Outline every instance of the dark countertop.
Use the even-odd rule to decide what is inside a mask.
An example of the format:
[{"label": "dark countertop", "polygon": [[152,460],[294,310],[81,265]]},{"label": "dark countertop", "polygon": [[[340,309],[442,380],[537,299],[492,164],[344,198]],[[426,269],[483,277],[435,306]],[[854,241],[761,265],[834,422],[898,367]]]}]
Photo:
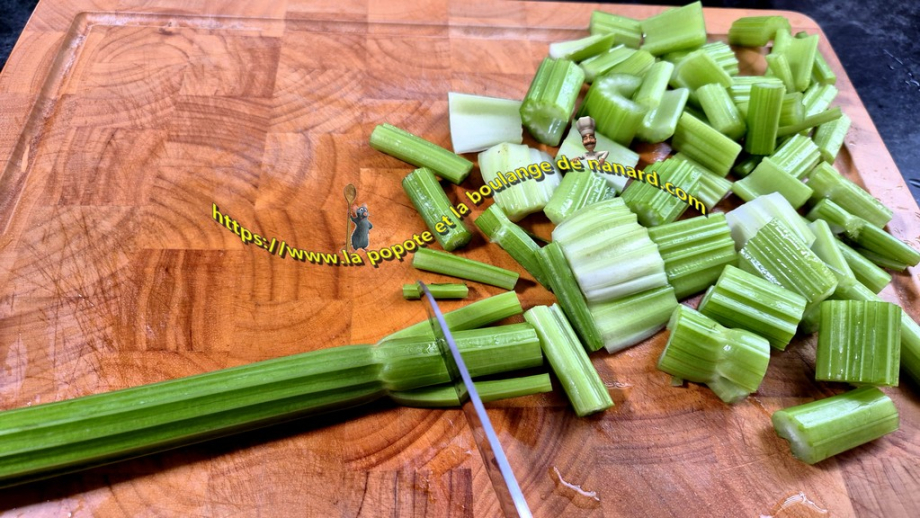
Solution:
[{"label": "dark countertop", "polygon": [[[883,0],[832,2],[820,0],[795,1],[791,0],[770,1],[742,0],[738,1],[704,1],[704,6],[792,10],[801,12],[811,17],[823,28],[894,159],[916,199],[920,201],[920,148],[920,129],[913,119],[920,111],[920,25],[920,1],[890,2]],[[0,67],[4,63],[38,0],[0,0]],[[662,1],[653,2],[625,2],[682,5],[687,1]]]}]

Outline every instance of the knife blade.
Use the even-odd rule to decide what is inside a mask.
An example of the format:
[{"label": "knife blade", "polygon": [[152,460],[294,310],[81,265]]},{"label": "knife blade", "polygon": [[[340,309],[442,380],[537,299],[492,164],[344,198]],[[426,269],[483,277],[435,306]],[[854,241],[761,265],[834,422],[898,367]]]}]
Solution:
[{"label": "knife blade", "polygon": [[426,308],[435,338],[450,375],[464,414],[474,436],[474,440],[481,455],[504,515],[510,517],[531,518],[531,513],[516,478],[499,441],[486,411],[442,313],[433,296],[423,281],[417,281],[428,302]]}]

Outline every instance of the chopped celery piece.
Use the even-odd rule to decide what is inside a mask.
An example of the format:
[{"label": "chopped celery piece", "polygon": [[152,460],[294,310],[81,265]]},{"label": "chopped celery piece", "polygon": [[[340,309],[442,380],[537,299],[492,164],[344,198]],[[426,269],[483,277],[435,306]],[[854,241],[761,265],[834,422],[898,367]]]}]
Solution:
[{"label": "chopped celery piece", "polygon": [[549,288],[549,279],[538,256],[540,248],[534,240],[520,227],[509,220],[502,210],[497,204],[493,204],[475,219],[474,223],[491,241],[497,243],[543,286]]},{"label": "chopped celery piece", "polygon": [[581,417],[605,410],[614,405],[605,385],[598,374],[574,330],[559,307],[555,304],[551,306],[535,306],[524,313],[524,320],[534,327],[539,337],[544,354],[573,406],[577,415]]},{"label": "chopped celery piece", "polygon": [[883,227],[893,218],[893,212],[887,207],[866,191],[840,174],[834,167],[823,162],[816,167],[812,169],[808,176],[808,184],[813,190],[812,200],[817,202],[824,198],[830,199],[845,210],[864,219],[877,227]]},{"label": "chopped celery piece", "polygon": [[891,399],[876,387],[862,387],[842,394],[777,411],[772,415],[772,422],[778,436],[789,441],[793,455],[804,462],[814,464],[832,456],[881,437],[899,428],[899,418],[897,410]]},{"label": "chopped celery piece", "polygon": [[666,61],[659,61],[651,66],[643,79],[638,91],[634,95],[633,100],[637,103],[651,110],[655,108],[660,104],[662,97],[666,92],[669,80],[674,69],[674,65]]},{"label": "chopped celery piece", "polygon": [[734,52],[728,44],[720,41],[707,43],[700,48],[711,56],[730,76],[737,76],[739,73],[739,65],[738,60]]},{"label": "chopped celery piece", "polygon": [[705,85],[696,90],[702,108],[711,126],[733,140],[738,140],[746,133],[746,123],[725,88],[717,83]]},{"label": "chopped celery piece", "polygon": [[553,242],[542,248],[540,252],[540,258],[551,281],[553,291],[566,316],[581,339],[583,345],[588,352],[593,352],[603,347],[604,343],[591,314],[586,301],[572,272],[558,243]]},{"label": "chopped celery piece", "polygon": [[604,179],[590,171],[577,172],[573,171],[565,175],[560,185],[554,192],[552,197],[545,207],[544,212],[553,223],[558,225],[573,213],[584,207],[601,201],[607,198],[610,193],[610,189]]},{"label": "chopped celery piece", "polygon": [[[465,299],[468,295],[468,288],[465,284],[457,283],[441,283],[439,284],[427,284],[429,290],[436,299]],[[416,300],[420,299],[422,294],[420,286],[416,283],[404,284],[402,290],[404,298],[408,300]]]},{"label": "chopped celery piece", "polygon": [[[616,170],[617,174],[611,174],[604,171],[597,171],[605,181],[609,187],[618,192],[622,192],[630,178],[625,173],[625,168],[635,168],[639,160],[639,155],[630,149],[611,140],[601,133],[596,131],[595,136],[596,141],[595,152],[607,152],[606,164],[610,164],[611,171]],[[563,141],[556,155],[557,164],[561,156],[570,159],[585,156],[586,150],[581,136],[577,129],[572,127]],[[581,158],[581,168],[586,171],[590,169],[590,165],[587,160]],[[623,166],[622,174],[616,164]]]},{"label": "chopped celery piece", "polygon": [[520,113],[521,101],[474,95],[452,92],[448,92],[448,99],[451,141],[454,152],[458,153],[477,152],[504,142],[519,144],[523,142],[522,122]]},{"label": "chopped celery piece", "polygon": [[598,34],[575,40],[553,43],[549,45],[549,57],[556,59],[567,59],[576,62],[581,61],[607,51],[613,46],[615,36],[612,34]]},{"label": "chopped celery piece", "polygon": [[491,265],[447,253],[420,247],[414,254],[412,262],[414,268],[487,284],[510,290],[513,289],[519,277],[518,273]]},{"label": "chopped celery piece", "polygon": [[680,118],[671,143],[672,147],[681,152],[710,170],[716,174],[724,177],[731,168],[741,151],[740,145],[710,126],[688,113],[684,113]]},{"label": "chopped celery piece", "polygon": [[772,161],[771,157],[766,157],[758,165],[750,175],[732,184],[732,191],[745,201],[749,202],[759,196],[776,192],[780,194],[787,199],[793,208],[799,208],[812,197],[812,189],[804,183],[786,173]]},{"label": "chopped celery piece", "polygon": [[743,17],[735,20],[732,24],[729,30],[728,39],[729,44],[748,47],[764,47],[770,40],[774,39],[777,29],[783,28],[791,32],[791,26],[788,20],[782,16],[754,16],[750,17]]},{"label": "chopped celery piece", "polygon": [[[402,186],[413,205],[422,217],[432,234],[446,251],[450,251],[460,248],[468,244],[473,236],[462,220],[451,211],[452,205],[431,170],[423,167],[415,170],[407,175],[402,182]],[[436,227],[439,223],[445,227],[445,232],[437,232]],[[444,217],[450,222],[449,226],[444,223]]]},{"label": "chopped celery piece", "polygon": [[816,351],[815,378],[820,381],[839,381],[862,385],[876,385],[897,386],[900,355],[900,331],[901,307],[887,302],[842,300],[828,300],[821,303],[820,316],[821,320]]},{"label": "chopped celery piece", "polygon": [[655,57],[646,51],[642,50],[638,50],[630,55],[625,59],[608,69],[604,74],[625,74],[634,75],[640,77],[644,76],[648,70],[655,62]]},{"label": "chopped celery piece", "polygon": [[688,163],[699,170],[701,174],[695,195],[705,206],[708,212],[725,197],[731,189],[732,182],[714,173],[697,162],[691,159],[681,152],[679,152],[671,157],[680,161],[684,161]]},{"label": "chopped celery piece", "polygon": [[792,73],[796,91],[805,91],[809,85],[817,51],[819,36],[815,35],[795,39],[786,28],[780,28],[776,32],[772,53],[785,55]]},{"label": "chopped celery piece", "polygon": [[839,242],[831,231],[829,225],[823,220],[816,220],[808,225],[817,238],[811,246],[811,250],[819,257],[838,279],[838,287],[842,284],[852,283],[856,278],[839,247],[837,245]]},{"label": "chopped celery piece", "polygon": [[622,62],[638,51],[621,44],[614,46],[607,51],[592,57],[582,62],[578,65],[584,73],[584,78],[585,82],[592,83],[597,79],[607,74],[610,69]]},{"label": "chopped celery piece", "polygon": [[901,327],[901,345],[900,358],[901,370],[908,374],[912,378],[915,383],[920,383],[920,327],[906,312],[902,310]]},{"label": "chopped celery piece", "polygon": [[740,206],[726,214],[726,219],[732,231],[732,236],[739,250],[765,225],[775,218],[780,219],[806,247],[810,247],[816,238],[808,228],[806,223],[785,198],[780,193],[771,193],[757,198]]},{"label": "chopped celery piece", "polygon": [[633,182],[620,196],[630,209],[637,214],[639,222],[644,226],[651,227],[675,221],[679,217],[691,206],[702,213],[706,212],[705,205],[694,195],[702,172],[686,162],[669,159],[658,164],[655,168],[651,166],[644,171],[646,180]]},{"label": "chopped celery piece", "polygon": [[725,403],[733,403],[741,400],[757,390],[765,375],[770,357],[770,344],[765,338],[741,329],[728,329],[695,310],[679,304],[667,324],[670,334],[667,344],[658,361],[658,369],[688,381],[707,384]]},{"label": "chopped celery piece", "polygon": [[727,88],[733,84],[732,78],[714,59],[711,55],[700,49],[689,54],[677,64],[674,73],[674,82],[679,86],[695,90],[700,87],[709,84],[718,84]]},{"label": "chopped celery piece", "polygon": [[700,216],[655,227],[649,229],[649,238],[658,245],[659,252],[664,262],[669,285],[673,286],[676,298],[682,299],[704,290],[715,282],[725,266],[733,264],[738,260],[731,234],[723,213],[716,213],[708,216]]},{"label": "chopped celery piece", "polygon": [[805,116],[815,115],[828,109],[831,103],[838,94],[838,90],[834,85],[815,84],[806,91],[803,98],[803,102],[805,110]]},{"label": "chopped celery piece", "polygon": [[[444,314],[445,320],[452,331],[468,330],[482,327],[509,317],[522,314],[523,310],[516,292],[510,291],[475,302]],[[430,321],[426,319],[415,324],[408,326],[385,337],[381,342],[396,339],[400,339],[412,337],[434,337]]]},{"label": "chopped celery piece", "polygon": [[801,180],[820,161],[820,154],[818,149],[812,140],[807,137],[800,135],[794,135],[784,142],[770,157],[773,163],[789,175]]},{"label": "chopped celery piece", "polygon": [[596,10],[593,11],[590,19],[589,30],[592,35],[613,34],[616,42],[624,44],[628,47],[636,49],[640,47],[642,40],[642,31],[640,22],[634,19]]},{"label": "chopped celery piece", "polygon": [[856,246],[855,251],[873,263],[880,267],[889,269],[893,271],[902,272],[906,270],[908,266],[912,266],[908,264],[878,253],[874,251]]},{"label": "chopped celery piece", "polygon": [[[518,144],[502,143],[479,154],[478,161],[483,181],[489,185],[494,193],[495,201],[512,221],[518,221],[528,215],[542,210],[561,181],[560,175],[556,174],[552,162],[552,157],[542,151]],[[547,163],[549,167],[543,168]]]},{"label": "chopped celery piece", "polygon": [[820,84],[833,85],[836,83],[837,77],[833,70],[830,67],[819,50],[815,56],[815,61],[812,73],[812,81]]},{"label": "chopped celery piece", "polygon": [[418,167],[427,167],[439,176],[455,184],[460,184],[470,173],[474,163],[437,145],[399,128],[385,123],[376,126],[370,137],[370,145],[375,149]]},{"label": "chopped celery piece", "polygon": [[[474,382],[477,393],[483,402],[489,402],[508,398],[519,397],[552,391],[551,377],[546,373],[529,376],[497,380],[479,381]],[[448,408],[461,406],[455,387],[452,383],[404,391],[394,391],[389,394],[389,399],[401,406],[420,408]]]},{"label": "chopped celery piece", "polygon": [[846,135],[851,125],[851,120],[846,114],[842,114],[841,117],[833,121],[822,124],[817,127],[814,137],[814,141],[819,149],[823,160],[829,164],[833,164],[839,151],[843,144]]},{"label": "chopped celery piece", "polygon": [[629,75],[618,74],[611,76],[605,76],[600,78],[590,86],[578,115],[586,114],[594,118],[596,125],[596,130],[619,144],[628,145],[632,140],[638,130],[648,109],[636,103],[624,96],[622,88],[623,76],[630,77]]},{"label": "chopped celery piece", "polygon": [[853,215],[829,199],[823,199],[812,208],[806,217],[811,220],[823,219],[829,223],[835,232],[844,232],[847,237],[862,247],[883,257],[908,266],[916,266],[920,261],[920,253],[902,241],[889,234],[860,217]]},{"label": "chopped celery piece", "polygon": [[767,70],[767,74],[778,78],[783,81],[786,91],[791,92],[795,91],[795,84],[792,71],[785,55],[773,53],[766,56],[766,60],[768,65]]},{"label": "chopped celery piece", "polygon": [[659,105],[648,111],[637,131],[636,138],[643,141],[653,143],[663,142],[673,135],[688,98],[689,93],[687,89],[679,88],[680,89],[665,92]]},{"label": "chopped celery piece", "polygon": [[763,84],[756,84],[752,86],[749,106],[746,118],[746,122],[748,130],[745,139],[745,151],[751,154],[767,155],[774,152],[783,98],[785,94],[785,87],[781,85]]},{"label": "chopped celery piece", "polygon": [[524,125],[535,139],[542,143],[553,146],[558,146],[565,128],[568,124],[585,78],[584,71],[572,61],[544,58],[532,81],[522,104],[520,113]]},{"label": "chopped celery piece", "polygon": [[674,289],[670,286],[662,286],[626,297],[596,304],[589,304],[589,308],[601,335],[608,353],[613,353],[639,343],[662,329],[678,304]]},{"label": "chopped celery piece", "polygon": [[700,312],[726,327],[744,329],[767,339],[773,348],[784,350],[791,340],[803,315],[807,301],[801,295],[728,264],[724,269],[716,284],[707,291],[698,308]]},{"label": "chopped celery piece", "polygon": [[743,270],[760,276],[773,283],[800,294],[808,301],[806,311],[816,306],[833,294],[838,282],[836,277],[818,256],[800,241],[780,219],[774,219],[762,227],[745,245],[739,253],[739,267]]},{"label": "chopped celery piece", "polygon": [[699,1],[681,7],[667,10],[641,21],[641,27],[645,37],[641,49],[645,50],[656,56],[679,50],[696,48],[706,43],[707,33],[702,9],[702,5]]},{"label": "chopped celery piece", "polygon": [[813,115],[808,115],[799,123],[780,127],[777,131],[777,136],[782,137],[809,130],[814,127],[834,121],[841,117],[842,113],[839,107],[835,107]]},{"label": "chopped celery piece", "polygon": [[859,253],[844,243],[838,240],[836,244],[857,280],[864,285],[874,293],[878,293],[891,282],[891,275],[864,257]]},{"label": "chopped celery piece", "polygon": [[747,106],[750,100],[751,90],[755,84],[778,85],[784,84],[779,78],[766,76],[737,76],[732,78],[732,84],[728,89],[729,94],[743,115],[746,115],[748,109]]},{"label": "chopped celery piece", "polygon": [[762,159],[764,157],[757,155],[749,155],[745,157],[738,160],[738,161],[731,170],[731,171],[736,177],[741,178],[745,177],[753,171]]},{"label": "chopped celery piece", "polygon": [[573,214],[562,223],[556,226],[552,231],[553,241],[561,243],[570,243],[590,239],[600,233],[620,226],[627,222],[635,223],[637,219],[636,215],[630,211],[621,198],[611,198],[604,201],[584,207]]},{"label": "chopped celery piece", "polygon": [[804,113],[803,94],[800,92],[791,92],[787,92],[783,99],[779,122],[780,126],[794,125],[800,123],[804,118]]}]

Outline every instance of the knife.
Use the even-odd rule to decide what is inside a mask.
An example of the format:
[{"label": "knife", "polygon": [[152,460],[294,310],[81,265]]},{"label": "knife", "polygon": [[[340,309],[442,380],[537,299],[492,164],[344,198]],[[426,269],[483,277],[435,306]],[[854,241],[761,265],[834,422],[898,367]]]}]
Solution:
[{"label": "knife", "polygon": [[429,304],[426,308],[435,338],[450,375],[464,414],[474,435],[474,439],[505,517],[531,518],[532,514],[500,443],[495,433],[485,409],[441,311],[433,296],[423,281],[417,281]]}]

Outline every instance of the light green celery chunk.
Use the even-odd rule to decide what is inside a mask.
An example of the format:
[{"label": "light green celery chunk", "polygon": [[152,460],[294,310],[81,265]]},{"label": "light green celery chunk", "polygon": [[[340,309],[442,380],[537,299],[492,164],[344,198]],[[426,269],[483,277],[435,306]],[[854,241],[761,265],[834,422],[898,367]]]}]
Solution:
[{"label": "light green celery chunk", "polygon": [[750,102],[746,118],[746,124],[748,129],[745,139],[745,151],[751,154],[767,155],[774,152],[783,98],[785,94],[785,87],[781,85],[761,84],[754,84],[751,90]]},{"label": "light green celery chunk", "polygon": [[805,116],[811,116],[823,112],[829,108],[831,103],[837,97],[838,90],[835,86],[827,84],[815,84],[804,92],[803,102],[805,109]]},{"label": "light green celery chunk", "polygon": [[739,253],[739,267],[743,270],[757,275],[773,283],[800,294],[808,301],[806,311],[816,306],[833,294],[838,282],[836,277],[818,256],[799,240],[780,219],[774,219],[762,227],[745,245]]},{"label": "light green celery chunk", "polygon": [[555,173],[552,158],[544,152],[524,145],[501,143],[479,154],[478,161],[484,183],[490,184],[495,201],[512,221],[518,221],[528,215],[542,210],[561,181],[561,175]]},{"label": "light green celery chunk", "polygon": [[746,133],[746,123],[725,88],[718,84],[713,83],[702,86],[697,91],[700,104],[711,126],[733,140],[738,140]]},{"label": "light green celery chunk", "polygon": [[698,47],[706,43],[706,29],[701,2],[695,2],[681,7],[667,10],[641,21],[641,27],[645,37],[641,48],[657,56],[671,52]]},{"label": "light green celery chunk", "polygon": [[916,266],[920,261],[920,253],[902,241],[889,234],[860,217],[853,215],[829,199],[821,199],[807,215],[808,220],[823,219],[828,222],[835,233],[844,232],[847,237],[862,247],[883,257],[907,266]]},{"label": "light green celery chunk", "polygon": [[589,308],[603,339],[608,353],[613,353],[639,343],[662,329],[678,304],[672,286],[665,286],[645,291],[623,298],[601,303],[589,304]]},{"label": "light green celery chunk", "polygon": [[729,94],[742,113],[746,115],[750,98],[751,90],[755,84],[768,85],[782,85],[783,83],[779,78],[766,76],[736,76],[732,78],[732,84],[728,89]]},{"label": "light green celery chunk", "polygon": [[842,394],[777,411],[772,415],[772,422],[778,436],[789,441],[793,455],[807,464],[813,464],[881,437],[899,428],[899,418],[897,410],[891,399],[876,387],[863,387]]},{"label": "light green celery chunk", "polygon": [[574,243],[595,237],[597,234],[613,228],[617,228],[626,222],[635,223],[637,219],[636,215],[630,211],[621,198],[612,198],[601,202],[584,207],[573,214],[562,223],[556,226],[552,232],[553,241],[562,244]]},{"label": "light green celery chunk", "polygon": [[729,30],[728,39],[729,44],[733,45],[751,47],[760,47],[764,46],[775,37],[777,29],[783,28],[791,32],[791,26],[788,20],[782,16],[755,16],[751,17],[743,17],[735,20],[732,24]]},{"label": "light green celery chunk", "polygon": [[596,10],[593,11],[590,19],[589,30],[590,34],[594,35],[605,34],[614,34],[616,42],[635,49],[640,47],[642,40],[642,31],[640,22],[634,19]]},{"label": "light green celery chunk", "polygon": [[823,160],[829,164],[833,164],[839,151],[843,144],[846,135],[851,125],[851,120],[846,114],[842,114],[841,117],[835,120],[818,126],[815,132],[814,140],[820,151]]},{"label": "light green celery chunk", "polygon": [[638,90],[632,99],[637,103],[650,109],[654,109],[660,104],[662,97],[667,89],[668,83],[675,66],[667,61],[660,61],[651,65],[643,80]]},{"label": "light green celery chunk", "polygon": [[741,151],[740,145],[710,126],[691,115],[685,112],[679,119],[671,144],[673,148],[681,152],[710,170],[716,174],[724,177],[731,168]]},{"label": "light green celery chunk", "polygon": [[[523,314],[523,309],[516,292],[510,291],[475,302],[444,314],[445,320],[452,331],[470,330],[496,322],[508,317]],[[434,337],[430,321],[426,319],[415,324],[408,326],[385,337],[381,341],[414,337]]]},{"label": "light green celery chunk", "polygon": [[510,290],[513,289],[519,277],[518,273],[491,265],[447,253],[425,248],[419,248],[413,256],[412,264],[414,268],[487,284]]},{"label": "light green celery chunk", "polygon": [[[412,172],[403,179],[402,186],[413,205],[422,217],[432,234],[446,251],[450,251],[460,248],[468,244],[473,235],[466,226],[464,222],[451,211],[452,205],[431,170],[423,167]],[[436,225],[443,222],[445,217],[450,221],[450,225],[444,233],[436,232]]]},{"label": "light green celery chunk", "polygon": [[653,143],[663,142],[672,136],[685,107],[689,93],[687,89],[681,88],[676,90],[668,91],[663,94],[660,104],[648,111],[637,131],[636,138],[643,141]]},{"label": "light green celery chunk", "polygon": [[607,51],[585,60],[578,65],[584,73],[585,81],[592,84],[596,79],[605,75],[611,68],[624,61],[638,51],[621,44],[614,46]]},{"label": "light green celery chunk", "polygon": [[605,344],[597,328],[577,281],[574,276],[558,243],[553,242],[542,248],[540,252],[540,258],[551,281],[553,291],[566,316],[580,338],[583,346],[589,353],[598,350]]},{"label": "light green celery chunk", "polygon": [[651,227],[675,221],[690,207],[704,214],[706,213],[705,205],[695,195],[701,172],[687,162],[668,159],[656,170],[650,171],[646,168],[645,175],[646,181],[636,181],[629,185],[621,197],[630,209],[637,214],[639,221],[643,226]]},{"label": "light green celery chunk", "polygon": [[721,41],[716,41],[705,44],[700,48],[708,54],[731,76],[737,76],[739,73],[739,62],[732,48],[727,44]]},{"label": "light green celery chunk", "polygon": [[461,183],[469,174],[473,166],[472,162],[435,144],[414,135],[400,128],[385,123],[376,126],[372,132],[369,141],[370,145],[375,149],[418,167],[427,167],[439,176],[455,184]]},{"label": "light green celery chunk", "polygon": [[804,113],[803,94],[800,92],[791,92],[787,92],[783,99],[779,122],[779,126],[786,126],[800,123],[804,118]]},{"label": "light green celery chunk", "polygon": [[523,143],[523,132],[520,111],[521,101],[452,92],[448,92],[448,96],[451,142],[455,153],[478,152],[504,142],[519,144]]},{"label": "light green celery chunk", "polygon": [[498,205],[493,204],[475,219],[474,223],[491,241],[497,243],[529,273],[533,276],[536,281],[545,287],[550,288],[550,281],[539,258],[540,247],[522,228],[510,221]]},{"label": "light green celery chunk", "polygon": [[569,216],[578,210],[588,205],[602,201],[610,196],[610,189],[605,181],[598,175],[590,171],[577,172],[573,171],[565,175],[559,187],[554,191],[553,196],[544,209],[544,212],[550,220],[557,225],[562,222]]},{"label": "light green celery chunk", "polygon": [[671,331],[667,344],[658,361],[659,370],[688,381],[707,384],[725,403],[733,403],[741,400],[757,390],[765,375],[770,357],[770,344],[765,338],[741,329],[728,329],[695,310],[683,305],[678,305],[666,326]]},{"label": "light green celery chunk", "polygon": [[815,378],[820,381],[839,381],[862,385],[874,385],[897,386],[900,355],[900,331],[901,307],[887,302],[839,300],[828,300],[821,303],[821,320],[816,351]]},{"label": "light green celery chunk", "polygon": [[[549,374],[545,373],[530,376],[496,380],[478,381],[474,383],[477,392],[483,402],[488,402],[515,397],[519,397],[552,391],[552,384]],[[396,391],[389,394],[389,399],[402,406],[420,408],[451,408],[460,406],[455,386],[451,384],[445,384],[405,391]]]},{"label": "light green celery chunk", "polygon": [[[608,173],[603,166],[597,173],[606,181],[607,185],[617,193],[622,192],[630,178],[626,174],[629,168],[635,168],[639,160],[639,155],[630,149],[609,139],[600,132],[595,132],[596,141],[595,152],[608,152],[605,162],[611,167]],[[569,130],[556,155],[557,164],[561,157],[572,159],[585,156],[586,149],[583,144],[582,137],[575,127]],[[581,168],[586,171],[591,167],[586,159],[581,159]],[[621,165],[622,168],[615,167]]]},{"label": "light green celery chunk", "polygon": [[538,69],[521,106],[521,117],[524,125],[535,139],[542,143],[553,146],[558,146],[565,128],[568,124],[585,77],[584,73],[580,67],[571,61],[545,58]]},{"label": "light green celery chunk", "polygon": [[825,84],[832,85],[836,83],[837,77],[824,58],[820,51],[818,51],[815,56],[815,61],[812,73],[812,79],[813,83]]},{"label": "light green celery chunk", "polygon": [[700,216],[655,227],[649,229],[649,238],[657,244],[661,256],[664,261],[668,282],[674,288],[675,296],[680,300],[704,290],[715,282],[725,267],[736,263],[737,256],[731,234],[723,213],[716,213],[708,216]]},{"label": "light green celery chunk", "polygon": [[567,59],[576,62],[581,61],[607,51],[613,46],[615,36],[612,34],[598,34],[575,40],[552,43],[549,46],[549,57],[556,59]]},{"label": "light green celery chunk", "polygon": [[551,306],[535,306],[524,313],[524,320],[532,325],[536,331],[547,359],[575,410],[577,415],[581,417],[605,410],[614,405],[605,385],[598,374],[574,330],[560,308],[555,304]]},{"label": "light green celery chunk", "polygon": [[741,178],[745,177],[753,171],[762,159],[763,157],[759,155],[749,155],[740,158],[731,170],[734,176]]},{"label": "light green celery chunk", "polygon": [[766,56],[767,66],[767,75],[776,77],[783,81],[784,86],[789,93],[795,91],[795,84],[792,71],[785,55],[773,53]]},{"label": "light green celery chunk", "polygon": [[824,220],[816,220],[808,225],[816,237],[815,242],[811,245],[811,249],[828,267],[838,279],[838,286],[843,283],[853,283],[856,279],[854,274],[838,246],[839,242],[831,231],[829,225]]},{"label": "light green celery chunk", "polygon": [[732,181],[717,175],[697,162],[691,159],[681,152],[679,152],[670,158],[680,161],[685,161],[700,171],[701,175],[697,186],[695,195],[705,206],[708,212],[716,205],[731,191]]},{"label": "light green celery chunk", "polygon": [[655,62],[655,57],[646,51],[642,50],[638,50],[606,71],[604,75],[611,74],[627,74],[642,77],[646,74],[648,70]]},{"label": "light green celery chunk", "polygon": [[625,146],[631,142],[639,128],[648,109],[634,102],[623,95],[621,86],[622,82],[618,74],[614,76],[603,76],[593,83],[589,89],[578,115],[588,115],[594,118],[596,125],[596,130],[616,142]]},{"label": "light green celery chunk", "polygon": [[674,80],[678,86],[694,90],[707,84],[718,84],[727,88],[733,84],[731,76],[715,61],[711,55],[702,50],[696,50],[680,61],[676,66]]},{"label": "light green celery chunk", "polygon": [[837,240],[836,244],[845,260],[858,281],[864,285],[874,293],[878,293],[891,282],[891,275],[864,257],[859,253],[841,241]]},{"label": "light green celery chunk", "polygon": [[832,166],[823,162],[808,173],[808,184],[813,190],[812,201],[817,202],[824,198],[830,199],[845,210],[864,219],[873,225],[882,228],[893,218],[893,212],[887,207],[858,185],[844,177]]},{"label": "light green celery chunk", "polygon": [[707,291],[698,308],[700,312],[726,327],[744,329],[767,339],[773,348],[784,350],[791,340],[803,315],[807,301],[801,295],[728,264],[724,269],[716,284]]},{"label": "light green celery chunk", "polygon": [[785,172],[772,161],[770,157],[766,157],[758,165],[751,174],[742,179],[732,183],[732,191],[742,199],[747,202],[751,201],[759,196],[776,192],[788,200],[792,207],[797,209],[805,204],[812,197],[812,189],[804,183]]},{"label": "light green celery chunk", "polygon": [[740,206],[726,214],[726,219],[732,231],[732,236],[739,250],[765,225],[775,218],[780,219],[807,248],[815,241],[815,236],[807,226],[807,224],[784,197],[778,193],[771,193],[757,198]]},{"label": "light green celery chunk", "polygon": [[[439,284],[426,284],[434,299],[463,299],[467,297],[468,293],[468,288],[465,284],[447,283]],[[422,295],[420,286],[416,283],[404,284],[402,288],[403,297],[408,300],[419,300]]]},{"label": "light green celery chunk", "polygon": [[820,160],[820,153],[817,147],[812,140],[807,137],[800,135],[794,135],[784,142],[770,157],[773,163],[789,175],[801,180],[810,171],[817,165]]},{"label": "light green celery chunk", "polygon": [[785,55],[793,75],[796,91],[805,91],[809,85],[817,51],[819,36],[815,35],[799,38],[793,38],[788,30],[783,28],[777,30],[772,52]]}]

